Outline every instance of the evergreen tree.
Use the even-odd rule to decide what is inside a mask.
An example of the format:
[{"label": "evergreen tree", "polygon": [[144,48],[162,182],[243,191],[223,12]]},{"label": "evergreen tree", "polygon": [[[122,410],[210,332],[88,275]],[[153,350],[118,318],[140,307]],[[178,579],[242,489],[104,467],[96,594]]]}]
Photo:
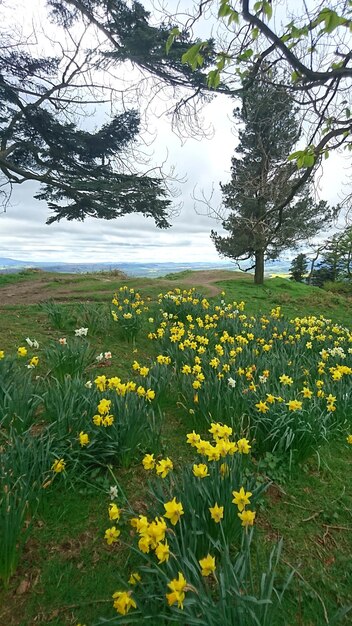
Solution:
[{"label": "evergreen tree", "polygon": [[290,278],[297,282],[303,282],[306,273],[308,268],[308,261],[306,255],[302,253],[300,253],[292,260],[291,265],[289,270]]},{"label": "evergreen tree", "polygon": [[328,224],[331,217],[331,211],[324,200],[316,204],[310,195],[307,185],[300,188],[286,206],[282,207],[282,201],[295,187],[295,178],[298,176],[296,166],[286,160],[300,136],[300,127],[295,106],[290,94],[282,87],[258,81],[245,86],[242,97],[242,107],[234,112],[235,121],[242,126],[239,135],[239,144],[232,159],[231,178],[229,183],[221,185],[224,206],[227,211],[227,216],[222,223],[223,228],[230,233],[227,237],[212,231],[211,236],[219,253],[224,256],[238,260],[251,260],[255,269],[255,284],[262,284],[264,280],[264,259],[277,259],[283,250],[296,247],[298,243],[309,237]]},{"label": "evergreen tree", "polygon": [[322,287],[326,281],[333,282],[349,278],[351,253],[350,228],[349,228],[341,234],[336,234],[326,241],[326,244],[320,260],[312,274],[311,284]]},{"label": "evergreen tree", "polygon": [[168,218],[170,203],[165,185],[160,178],[138,173],[128,158],[128,154],[138,135],[140,123],[138,111],[132,109],[114,114],[99,128],[89,133],[84,119],[94,106],[107,99],[107,89],[102,88],[94,72],[98,60],[91,51],[87,51],[82,37],[71,35],[69,47],[63,38],[60,57],[40,57],[39,43],[29,46],[26,38],[9,23],[1,30],[0,77],[0,197],[5,208],[13,186],[30,180],[40,183],[40,189],[35,197],[46,201],[53,214],[46,220],[49,224],[60,219],[83,220],[88,216],[109,219],[136,212],[153,217],[157,226],[164,228],[169,226]]}]

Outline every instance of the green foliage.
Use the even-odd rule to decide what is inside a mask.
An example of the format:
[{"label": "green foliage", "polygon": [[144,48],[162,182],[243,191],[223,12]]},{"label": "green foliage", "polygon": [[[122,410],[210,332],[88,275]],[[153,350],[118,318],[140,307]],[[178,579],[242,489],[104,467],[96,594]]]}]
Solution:
[{"label": "green foliage", "polygon": [[223,200],[227,213],[222,225],[229,234],[224,236],[212,231],[211,236],[218,252],[222,255],[239,261],[248,260],[255,268],[255,282],[260,285],[264,279],[264,259],[277,259],[283,250],[296,247],[297,244],[327,225],[331,218],[331,212],[325,202],[315,203],[309,193],[309,186],[298,189],[290,202],[285,201],[297,183],[296,174],[289,163],[284,163],[288,157],[292,159],[297,153],[289,157],[292,148],[298,139],[300,132],[296,109],[291,94],[282,87],[267,84],[265,77],[258,77],[255,83],[243,84],[242,109],[235,111],[235,117],[238,122],[244,123],[244,128],[239,131],[240,142],[232,159],[231,180],[226,184],[221,185]]},{"label": "green foliage", "polygon": [[25,432],[32,424],[35,418],[36,412],[41,402],[39,394],[39,385],[38,381],[33,380],[32,370],[26,369],[21,359],[8,356],[0,360],[0,429],[6,429],[10,428],[18,434]]},{"label": "green foliage", "polygon": [[0,474],[1,478],[0,503],[0,578],[6,586],[16,569],[22,551],[28,536],[34,515],[40,503],[43,493],[43,483],[46,472],[50,469],[50,447],[48,438],[34,436],[28,431],[20,435],[10,429],[8,438],[1,436]]},{"label": "green foliage", "polygon": [[44,355],[46,363],[49,368],[49,375],[62,382],[66,376],[75,377],[81,376],[86,372],[87,368],[91,367],[97,362],[95,349],[90,345],[88,341],[80,337],[75,337],[66,341],[66,343],[52,342],[47,345],[44,349]]},{"label": "green foliage", "polygon": [[302,253],[298,255],[292,260],[291,265],[289,270],[291,279],[297,282],[303,282],[308,268],[308,261],[306,255]]},{"label": "green foliage", "polygon": [[75,322],[72,312],[66,305],[50,300],[51,301],[44,302],[40,304],[40,308],[47,316],[52,328],[62,330],[69,328],[73,326]]}]

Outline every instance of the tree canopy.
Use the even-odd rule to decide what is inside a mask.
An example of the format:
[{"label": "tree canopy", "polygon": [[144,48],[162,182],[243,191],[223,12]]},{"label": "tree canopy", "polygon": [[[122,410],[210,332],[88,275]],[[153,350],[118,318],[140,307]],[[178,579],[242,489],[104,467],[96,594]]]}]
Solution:
[{"label": "tree canopy", "polygon": [[84,30],[67,38],[63,35],[59,43],[51,42],[53,48],[61,48],[61,55],[45,56],[39,54],[38,33],[28,38],[9,24],[7,30],[1,29],[0,78],[0,169],[2,176],[1,190],[3,203],[6,207],[9,190],[14,185],[22,184],[30,180],[40,182],[40,189],[35,197],[46,201],[53,214],[48,218],[47,224],[61,219],[82,220],[88,216],[110,219],[136,212],[153,217],[158,227],[168,227],[168,214],[171,203],[162,180],[156,176],[144,175],[132,170],[127,160],[128,149],[134,144],[139,131],[140,123],[138,111],[130,109],[113,112],[101,127],[89,132],[85,123],[91,107],[107,101],[108,89],[100,86],[97,72],[97,57],[88,50]]},{"label": "tree canopy", "polygon": [[287,190],[287,197],[282,199],[282,204],[286,206],[291,202],[297,190],[309,180],[323,158],[327,158],[331,151],[342,147],[348,150],[352,148],[351,94],[352,60],[351,46],[352,12],[351,3],[344,0],[326,0],[322,4],[316,0],[306,3],[302,0],[285,4],[277,0],[195,0],[189,5],[178,5],[174,13],[165,5],[151,14],[137,1],[128,5],[122,0],[48,0],[57,18],[68,25],[78,18],[94,26],[106,39],[100,54],[114,66],[128,59],[145,73],[158,79],[158,89],[165,85],[188,90],[180,92],[174,106],[175,116],[189,115],[191,125],[195,123],[195,114],[199,101],[216,92],[226,94],[232,98],[241,95],[244,82],[248,86],[259,79],[286,88],[304,115],[302,146],[288,156],[300,171],[293,188]]}]

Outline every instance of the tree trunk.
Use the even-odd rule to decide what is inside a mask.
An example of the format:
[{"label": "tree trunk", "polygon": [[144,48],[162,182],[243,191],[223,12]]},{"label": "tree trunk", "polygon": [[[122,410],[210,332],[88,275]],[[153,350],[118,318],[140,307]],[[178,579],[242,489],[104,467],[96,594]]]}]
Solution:
[{"label": "tree trunk", "polygon": [[264,250],[260,249],[262,250],[257,250],[255,253],[255,268],[254,283],[258,285],[263,285],[264,281]]}]

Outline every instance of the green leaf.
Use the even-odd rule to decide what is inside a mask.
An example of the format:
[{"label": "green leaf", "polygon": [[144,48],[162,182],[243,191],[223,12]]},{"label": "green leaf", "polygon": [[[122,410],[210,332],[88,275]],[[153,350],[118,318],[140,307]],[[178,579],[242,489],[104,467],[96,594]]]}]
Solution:
[{"label": "green leaf", "polygon": [[215,89],[219,86],[220,82],[220,71],[217,69],[209,72],[207,78],[207,84],[209,88]]},{"label": "green leaf", "polygon": [[259,29],[256,27],[254,27],[251,32],[251,33],[253,40],[256,40],[258,37],[259,33]]},{"label": "green leaf", "polygon": [[268,19],[269,20],[271,19],[273,12],[271,4],[267,1],[264,1],[263,4],[263,9],[264,13]]},{"label": "green leaf", "polygon": [[254,11],[257,12],[258,12],[262,10],[263,2],[259,1],[254,4]]},{"label": "green leaf", "polygon": [[180,35],[180,31],[178,27],[174,27],[170,32],[170,33],[166,42],[166,53],[168,54],[170,49],[173,44],[176,37]]},{"label": "green leaf", "polygon": [[237,61],[245,61],[249,59],[253,54],[253,50],[249,48],[249,49],[246,50],[241,54],[237,57]]},{"label": "green leaf", "polygon": [[182,55],[181,60],[183,64],[188,64],[194,70],[199,67],[203,64],[204,58],[200,51],[205,47],[207,42],[200,42],[195,44],[188,50]]},{"label": "green leaf", "polygon": [[350,22],[347,19],[340,16],[333,10],[325,7],[320,12],[316,20],[317,24],[324,22],[325,26],[324,27],[323,32],[330,33],[334,31],[338,27],[342,25],[346,25]]}]

